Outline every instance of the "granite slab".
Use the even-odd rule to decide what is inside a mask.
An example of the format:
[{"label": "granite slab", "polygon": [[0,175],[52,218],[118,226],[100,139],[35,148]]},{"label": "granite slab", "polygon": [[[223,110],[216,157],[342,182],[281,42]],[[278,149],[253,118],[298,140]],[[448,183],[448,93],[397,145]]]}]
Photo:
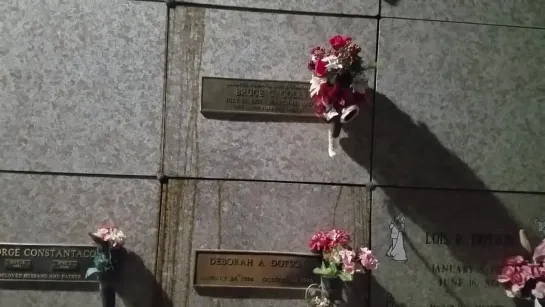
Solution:
[{"label": "granite slab", "polygon": [[[123,285],[118,287],[118,305],[128,307],[152,307],[151,289],[158,290],[153,277],[157,242],[157,227],[159,187],[155,180],[114,179],[107,178],[9,174],[0,174],[0,206],[2,210],[0,214],[0,242],[54,244],[93,244],[87,233],[96,230],[102,221],[109,218],[114,219],[127,236],[126,248],[132,252],[126,262],[126,268],[121,273],[124,280]],[[4,305],[18,307],[51,306],[97,306],[101,305],[98,288],[92,291],[41,283],[33,286],[10,282],[0,284],[0,294]],[[18,286],[27,286],[20,290]]]},{"label": "granite slab", "polygon": [[545,20],[543,16],[545,13],[545,7],[539,1],[531,0],[500,0],[496,1],[448,0],[431,1],[419,0],[382,0],[381,11],[381,16],[437,20],[463,22],[503,25],[534,27],[538,27],[545,28]]},{"label": "granite slab", "polygon": [[381,263],[379,269],[374,272],[374,279],[371,284],[371,306],[500,306],[504,307],[519,306],[512,299],[507,297],[503,289],[495,280],[504,257],[524,254],[519,242],[519,229],[525,229],[534,247],[545,237],[544,195],[531,194],[515,194],[483,192],[472,192],[418,189],[380,188],[372,193],[372,216],[371,237],[372,247]]},{"label": "granite slab", "polygon": [[22,0],[0,4],[0,93],[0,169],[32,171],[152,175],[157,172],[160,156],[161,105],[163,82],[164,37],[166,9],[164,4],[123,0],[102,0],[71,2]]},{"label": "granite slab", "polygon": [[[340,33],[353,35],[354,41],[361,42],[367,61],[374,62],[376,33],[376,20],[365,19],[321,17],[234,11],[188,7],[175,9],[170,26],[169,66],[165,164],[166,173],[171,176],[187,176],[194,177],[300,181],[315,182],[360,183],[369,182],[368,170],[338,149],[337,157],[329,158],[327,150],[328,125],[323,123],[252,121],[221,120],[206,118],[200,113],[201,77],[214,77],[308,82],[310,76],[306,68],[309,50],[316,44],[327,44],[328,36]],[[370,140],[358,145],[358,150],[370,153]],[[372,121],[366,120],[361,124],[370,127]],[[375,75],[371,74],[371,85]]]},{"label": "granite slab", "polygon": [[[381,22],[377,83],[374,154],[373,161],[373,180],[380,184],[406,186],[508,190],[543,191],[545,187],[545,159],[542,154],[545,149],[544,105],[545,90],[542,67],[545,63],[545,54],[541,51],[545,46],[545,30],[423,21],[386,19]],[[362,156],[362,161],[369,160]]]},{"label": "granite slab", "polygon": [[175,305],[200,306],[214,306],[218,304],[225,306],[305,306],[304,300],[282,299],[253,299],[217,298],[198,295],[191,286],[194,261],[194,250],[199,249],[254,250],[265,251],[294,252],[308,252],[308,240],[315,231],[328,229],[334,227],[348,230],[352,235],[355,246],[368,244],[369,195],[363,187],[357,187],[228,181],[170,180],[165,190],[164,210],[169,213],[160,223],[166,227],[164,236],[159,245],[159,270],[158,275],[163,277],[161,283]]}]

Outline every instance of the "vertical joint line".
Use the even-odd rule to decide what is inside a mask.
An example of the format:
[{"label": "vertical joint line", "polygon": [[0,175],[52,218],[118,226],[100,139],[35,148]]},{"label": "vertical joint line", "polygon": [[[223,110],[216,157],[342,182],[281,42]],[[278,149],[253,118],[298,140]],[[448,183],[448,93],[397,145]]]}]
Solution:
[{"label": "vertical joint line", "polygon": [[163,87],[162,107],[161,116],[161,124],[160,161],[160,168],[159,173],[164,174],[165,164],[166,137],[167,109],[168,80],[169,58],[169,39],[170,19],[171,9],[167,7],[166,16],[165,38],[164,57],[164,64]]},{"label": "vertical joint line", "polygon": [[[379,67],[375,64],[374,79],[374,83],[373,98],[371,120],[371,133],[370,156],[370,166],[369,173],[371,182],[373,179],[373,160],[374,156],[375,136],[376,106],[377,108],[376,100],[377,96],[378,72]],[[379,9],[379,17],[377,20],[376,38],[375,59],[375,63],[378,64],[379,60],[379,40],[380,34],[379,36],[380,30],[380,6]]]}]

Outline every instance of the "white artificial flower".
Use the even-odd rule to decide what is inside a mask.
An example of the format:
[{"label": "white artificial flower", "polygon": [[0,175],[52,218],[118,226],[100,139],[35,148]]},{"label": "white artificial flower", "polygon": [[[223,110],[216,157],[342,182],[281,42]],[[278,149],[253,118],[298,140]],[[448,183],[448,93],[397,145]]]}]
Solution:
[{"label": "white artificial flower", "polygon": [[310,90],[310,95],[311,97],[318,94],[320,87],[321,84],[326,82],[326,80],[327,79],[314,76],[313,76],[310,82],[311,83]]},{"label": "white artificial flower", "polygon": [[341,261],[341,256],[339,251],[338,250],[334,250],[331,254],[330,259],[333,263],[339,264]]},{"label": "white artificial flower", "polygon": [[365,92],[368,87],[368,86],[367,82],[363,76],[359,75],[353,78],[353,82],[351,85],[352,90],[359,93],[365,93]]},{"label": "white artificial flower", "polygon": [[123,245],[126,237],[122,231],[117,229],[114,229],[112,232],[110,239],[112,242],[114,246],[121,245]]},{"label": "white artificial flower", "polygon": [[321,297],[316,297],[314,301],[314,305],[315,303],[317,307],[329,307],[330,305],[330,304],[329,300],[325,297],[319,298]]},{"label": "white artificial flower", "polygon": [[331,55],[322,59],[322,61],[329,63],[326,66],[329,71],[343,68],[342,64],[340,64],[338,57],[333,55]]}]

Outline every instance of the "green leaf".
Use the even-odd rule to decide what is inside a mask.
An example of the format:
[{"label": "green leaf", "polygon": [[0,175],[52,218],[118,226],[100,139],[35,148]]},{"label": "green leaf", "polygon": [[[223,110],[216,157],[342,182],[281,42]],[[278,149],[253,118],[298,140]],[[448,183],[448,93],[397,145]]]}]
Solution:
[{"label": "green leaf", "polygon": [[353,274],[351,274],[343,271],[341,272],[340,272],[339,276],[342,281],[349,282],[353,280]]},{"label": "green leaf", "polygon": [[330,268],[333,274],[337,274],[338,273],[338,269],[336,264],[332,263],[330,264]]},{"label": "green leaf", "polygon": [[334,264],[330,263],[326,268],[322,270],[322,275],[323,275],[328,278],[333,278],[337,276],[338,272],[337,266]]},{"label": "green leaf", "polygon": [[85,278],[87,278],[99,272],[101,272],[96,268],[89,268],[86,272]]},{"label": "green leaf", "polygon": [[323,274],[323,270],[320,268],[315,268],[313,271],[314,274],[322,275]]}]

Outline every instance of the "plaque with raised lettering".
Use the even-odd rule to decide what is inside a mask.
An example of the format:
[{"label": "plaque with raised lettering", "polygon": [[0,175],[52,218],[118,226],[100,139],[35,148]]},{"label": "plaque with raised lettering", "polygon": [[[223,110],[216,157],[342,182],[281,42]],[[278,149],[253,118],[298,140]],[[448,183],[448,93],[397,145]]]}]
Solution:
[{"label": "plaque with raised lettering", "polygon": [[210,250],[196,250],[195,265],[194,288],[218,287],[222,288],[267,289],[280,289],[303,290],[313,283],[319,283],[319,277],[313,273],[313,269],[321,265],[320,255],[300,253],[291,253],[244,251]]},{"label": "plaque with raised lettering", "polygon": [[244,115],[244,114],[288,117],[315,118],[315,113],[314,106],[310,98],[309,89],[310,84],[306,82],[280,81],[272,81],[218,78],[214,77],[202,77],[201,113],[206,116],[223,115]]},{"label": "plaque with raised lettering", "polygon": [[96,247],[87,245],[64,245],[30,244],[0,243],[0,261],[4,264],[0,269],[0,281],[66,282],[97,282],[97,277],[86,279],[85,276],[86,270],[93,265],[93,258],[96,254]]}]

